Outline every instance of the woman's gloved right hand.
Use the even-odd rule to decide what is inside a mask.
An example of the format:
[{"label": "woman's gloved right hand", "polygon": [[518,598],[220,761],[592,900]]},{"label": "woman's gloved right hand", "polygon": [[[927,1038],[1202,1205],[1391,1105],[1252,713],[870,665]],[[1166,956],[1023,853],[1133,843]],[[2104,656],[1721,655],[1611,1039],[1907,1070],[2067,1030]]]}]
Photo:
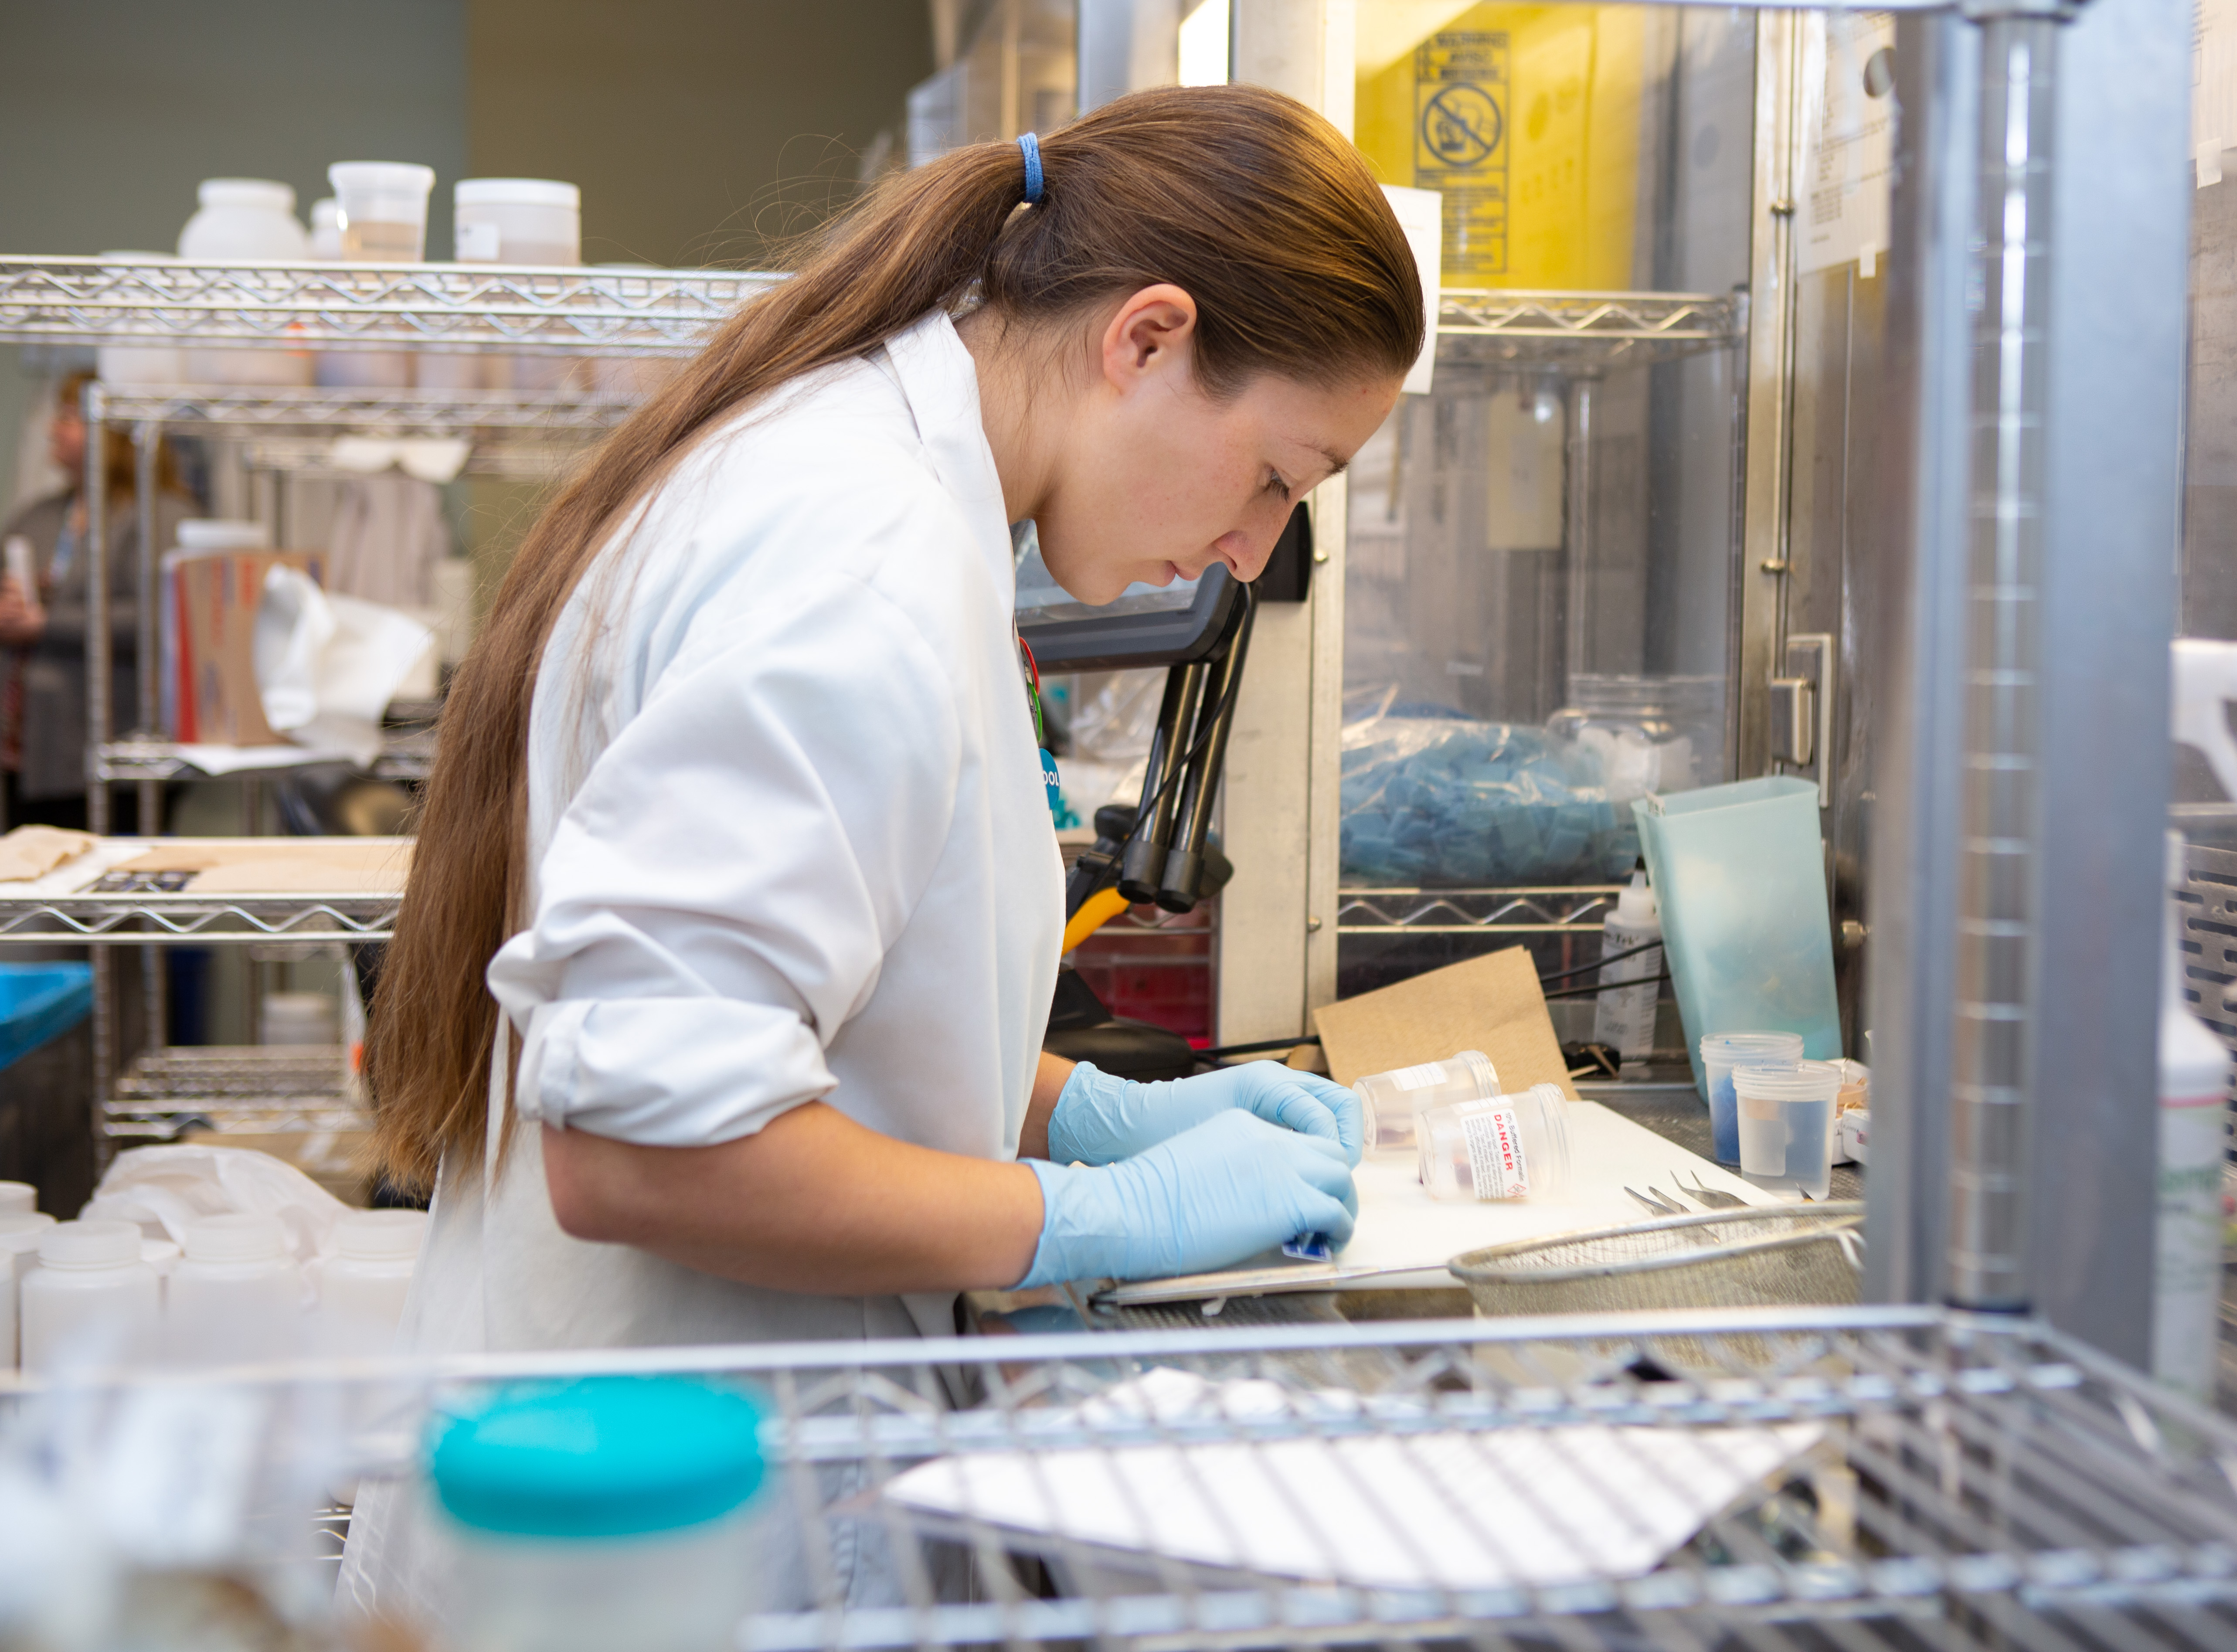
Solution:
[{"label": "woman's gloved right hand", "polygon": [[1350,1238],[1357,1206],[1346,1153],[1338,1142],[1285,1128],[1244,1111],[1230,1109],[1132,1157],[1097,1167],[1026,1160],[1040,1180],[1044,1205],[1044,1226],[1031,1269],[1015,1289],[1083,1279],[1145,1279],[1223,1268],[1307,1233],[1323,1233],[1339,1247]]}]

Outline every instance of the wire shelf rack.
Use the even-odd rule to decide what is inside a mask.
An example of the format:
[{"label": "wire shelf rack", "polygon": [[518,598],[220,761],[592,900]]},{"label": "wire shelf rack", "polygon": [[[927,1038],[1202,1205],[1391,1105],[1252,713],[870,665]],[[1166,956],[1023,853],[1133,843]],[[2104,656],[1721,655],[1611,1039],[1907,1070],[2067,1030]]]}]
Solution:
[{"label": "wire shelf rack", "polygon": [[136,261],[22,256],[0,258],[0,341],[95,344],[117,341],[281,344],[290,348],[440,348],[455,351],[606,356],[686,355],[699,347],[712,327],[780,277],[764,274],[706,270],[645,271],[442,264],[201,264],[181,260]]},{"label": "wire shelf rack", "polygon": [[[287,265],[20,256],[0,258],[0,341],[96,344],[115,341],[282,344],[291,348],[419,348],[597,356],[685,355],[698,347],[716,323],[782,277],[768,273],[701,270],[646,271],[439,264]],[[1745,294],[1447,289],[1441,296],[1438,332],[1493,360],[1645,361],[1732,346],[1745,335]]]},{"label": "wire shelf rack", "polygon": [[1611,913],[1622,885],[1583,884],[1568,886],[1519,886],[1477,889],[1435,889],[1394,887],[1339,889],[1338,935],[1381,935],[1402,930],[1415,934],[1558,934],[1597,932]]},{"label": "wire shelf rack", "polygon": [[[96,777],[115,783],[123,783],[203,777],[203,772],[195,762],[191,747],[160,739],[127,738],[100,743],[94,747],[92,760]],[[377,778],[393,780],[424,780],[433,764],[435,737],[432,727],[389,730],[369,771]],[[307,751],[300,763],[236,771],[253,776],[280,775],[291,768],[334,762],[335,758]]]},{"label": "wire shelf rack", "polygon": [[577,438],[602,433],[623,421],[642,400],[635,393],[617,391],[557,393],[504,391],[433,391],[220,387],[100,387],[99,415],[120,426],[153,421],[174,433],[322,433],[405,438],[471,438],[494,433],[546,433]]},{"label": "wire shelf rack", "polygon": [[[369,1531],[419,1503],[412,1483],[424,1425],[491,1381],[656,1371],[712,1374],[748,1384],[766,1404],[767,1480],[755,1530],[739,1540],[759,1598],[735,1643],[755,1650],[1080,1644],[1162,1651],[1342,1645],[1840,1652],[1879,1649],[2200,1649],[2237,1644],[2237,1429],[2039,1325],[1905,1308],[1735,1312],[701,1348],[482,1357],[441,1365],[267,1371],[260,1482],[307,1488],[357,1477],[356,1514]],[[344,1610],[424,1616],[430,1601],[346,1559],[337,1592]],[[321,1509],[294,1554],[331,1553],[338,1512]],[[269,1456],[326,1454],[280,1475]],[[330,1438],[335,1416],[360,1419],[343,1440]]]},{"label": "wire shelf rack", "polygon": [[401,897],[396,894],[276,894],[220,897],[138,889],[56,895],[0,895],[0,940],[17,942],[77,941],[136,945],[205,945],[279,940],[300,945],[386,942]]},{"label": "wire shelf rack", "polygon": [[1567,367],[1633,365],[1674,359],[1739,345],[1747,332],[1745,294],[1603,293],[1447,288],[1441,294],[1439,319],[1440,360],[1508,361]]},{"label": "wire shelf rack", "polygon": [[339,1047],[215,1046],[162,1048],[143,1052],[129,1064],[102,1105],[102,1133],[122,1140],[169,1140],[191,1122],[202,1122],[221,1131],[283,1133],[365,1130],[372,1125],[350,1070],[349,1052]]}]

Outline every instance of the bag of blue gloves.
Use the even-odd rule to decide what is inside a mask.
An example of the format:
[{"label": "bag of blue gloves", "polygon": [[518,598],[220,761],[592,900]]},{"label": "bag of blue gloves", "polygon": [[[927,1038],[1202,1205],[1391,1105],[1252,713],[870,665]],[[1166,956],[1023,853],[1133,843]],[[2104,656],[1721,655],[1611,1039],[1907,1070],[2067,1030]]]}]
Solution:
[{"label": "bag of blue gloves", "polygon": [[1085,1062],[1074,1067],[1050,1117],[1047,1160],[1026,1160],[1041,1182],[1045,1221],[1032,1267],[1018,1289],[1082,1279],[1139,1279],[1212,1271],[1317,1232],[1339,1247],[1351,1236],[1357,1207],[1350,1172],[1363,1156],[1363,1120],[1358,1099],[1344,1086],[1270,1061],[1257,1061],[1186,1079],[1145,1083],[1115,1078]]}]

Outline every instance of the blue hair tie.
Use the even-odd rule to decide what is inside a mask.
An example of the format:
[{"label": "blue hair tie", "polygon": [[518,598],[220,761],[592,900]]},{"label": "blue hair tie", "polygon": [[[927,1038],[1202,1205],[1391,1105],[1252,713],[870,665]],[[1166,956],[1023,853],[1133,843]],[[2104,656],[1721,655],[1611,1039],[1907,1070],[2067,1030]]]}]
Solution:
[{"label": "blue hair tie", "polygon": [[1041,202],[1044,191],[1042,167],[1038,137],[1031,132],[1020,135],[1017,142],[1023,155],[1025,172],[1025,202],[1036,206]]}]

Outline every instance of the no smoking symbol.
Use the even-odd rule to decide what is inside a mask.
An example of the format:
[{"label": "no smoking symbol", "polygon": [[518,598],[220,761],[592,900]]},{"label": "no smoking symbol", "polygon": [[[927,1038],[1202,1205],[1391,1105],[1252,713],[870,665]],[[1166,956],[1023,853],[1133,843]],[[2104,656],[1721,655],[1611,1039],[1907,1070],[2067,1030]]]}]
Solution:
[{"label": "no smoking symbol", "polygon": [[1421,124],[1422,142],[1440,162],[1460,169],[1480,164],[1497,149],[1503,131],[1501,109],[1489,93],[1476,85],[1462,83],[1441,89],[1424,107]]}]

